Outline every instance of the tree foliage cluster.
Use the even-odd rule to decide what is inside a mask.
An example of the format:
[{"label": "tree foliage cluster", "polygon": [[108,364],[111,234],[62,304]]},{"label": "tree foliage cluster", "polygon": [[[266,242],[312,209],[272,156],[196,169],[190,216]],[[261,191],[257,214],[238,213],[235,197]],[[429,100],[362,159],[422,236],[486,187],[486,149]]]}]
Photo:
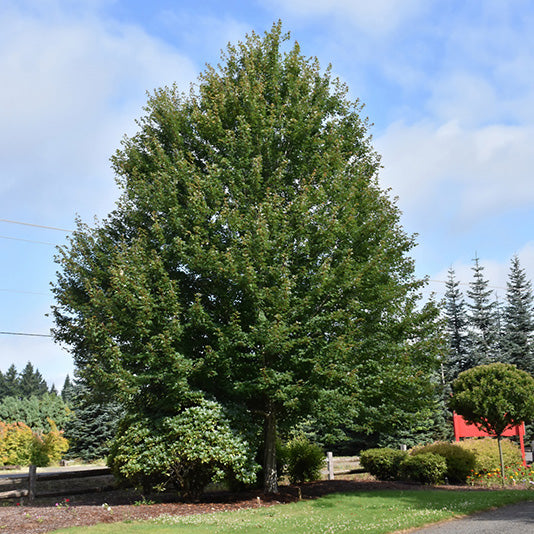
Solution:
[{"label": "tree foliage cluster", "polygon": [[497,437],[501,469],[501,476],[504,484],[504,461],[501,442],[503,433],[507,427],[523,422],[529,422],[534,420],[534,378],[528,372],[517,369],[516,365],[501,363],[484,364],[461,372],[452,385],[453,394],[449,401],[450,408],[464,417],[469,423],[474,424],[492,436]]},{"label": "tree foliage cluster", "polygon": [[[174,87],[159,89],[150,96],[137,134],[127,139],[112,160],[122,194],[115,210],[94,228],[81,223],[57,259],[59,270],[55,288],[55,339],[71,347],[80,380],[94,393],[121,403],[130,424],[121,425],[111,462],[121,471],[151,469],[149,447],[162,452],[169,446],[168,436],[186,440],[171,423],[209,404],[211,417],[222,417],[212,428],[232,447],[257,449],[261,452],[265,490],[276,491],[276,438],[303,421],[316,421],[332,436],[355,430],[368,433],[398,426],[434,398],[437,355],[442,348],[435,304],[421,304],[422,281],[416,279],[410,252],[416,242],[401,228],[398,208],[378,183],[379,158],[372,147],[360,103],[347,100],[347,88],[314,60],[303,56],[297,43],[288,48],[279,23],[262,38],[254,33],[237,46],[230,45],[217,68],[208,67],[188,95]],[[191,449],[189,456],[178,456],[181,465],[166,459],[167,473],[176,483],[203,452]],[[230,466],[236,476],[248,457],[243,451],[242,459],[230,464],[223,458],[205,460],[217,470]]]},{"label": "tree foliage cluster", "polygon": [[71,416],[71,410],[61,397],[55,394],[45,393],[41,397],[33,396],[24,398],[12,397],[6,397],[0,403],[0,420],[7,422],[23,422],[31,428],[40,431],[50,431],[50,419],[61,429],[64,429],[67,422]]},{"label": "tree foliage cluster", "polygon": [[70,415],[63,428],[65,437],[69,440],[69,449],[66,457],[80,459],[84,461],[92,461],[104,458],[108,455],[112,441],[116,434],[120,417],[124,414],[121,405],[113,400],[108,401],[101,398],[95,398],[84,384],[78,380],[72,381],[68,375],[61,393],[64,401],[70,410]]},{"label": "tree foliage cluster", "polygon": [[484,277],[484,268],[475,257],[473,269],[473,278],[467,291],[468,301],[464,298],[453,269],[449,270],[444,308],[449,346],[449,351],[444,363],[444,379],[449,385],[461,372],[476,366],[497,362],[513,364],[519,369],[534,375],[534,325],[532,285],[520,263],[518,257],[514,256],[511,261],[504,303],[500,301],[489,285],[489,280]]},{"label": "tree foliage cluster", "polygon": [[33,430],[23,422],[19,422],[7,423],[0,421],[0,465],[17,465],[26,466],[32,464],[41,467],[47,466],[60,460],[68,448],[68,442],[59,430],[53,421],[49,420],[50,431],[46,432],[41,432]]},{"label": "tree foliage cluster", "polygon": [[34,369],[32,363],[28,362],[22,371],[18,372],[16,367],[13,363],[4,374],[0,370],[0,401],[7,397],[26,398],[33,396],[39,397],[47,393],[53,393],[53,385],[49,392],[47,384],[38,369]]}]

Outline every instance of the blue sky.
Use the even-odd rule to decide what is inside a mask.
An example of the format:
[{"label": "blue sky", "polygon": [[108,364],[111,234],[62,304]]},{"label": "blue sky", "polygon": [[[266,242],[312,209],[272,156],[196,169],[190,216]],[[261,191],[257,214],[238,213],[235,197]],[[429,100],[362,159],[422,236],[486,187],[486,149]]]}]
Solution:
[{"label": "blue sky", "polygon": [[[397,197],[406,231],[418,234],[418,247],[413,251],[418,275],[430,277],[429,289],[442,296],[447,268],[452,264],[462,282],[470,282],[472,259],[476,253],[502,299],[511,256],[517,253],[529,277],[534,279],[534,189],[531,178],[534,161],[534,3],[520,0],[329,0],[172,1],[168,0],[3,0],[0,4],[0,252],[0,300],[0,331],[48,334],[52,322],[46,315],[52,303],[49,287],[55,276],[54,245],[64,243],[66,232],[6,222],[16,221],[70,230],[77,213],[86,223],[111,211],[118,194],[108,161],[125,134],[134,134],[148,91],[175,82],[186,91],[207,63],[216,63],[225,44],[242,39],[247,32],[268,30],[279,18],[306,55],[317,56],[324,67],[331,62],[334,73],[349,85],[351,97],[360,99],[371,122],[374,146],[382,156],[381,184]],[[49,381],[60,387],[66,373],[73,373],[71,356],[48,338],[0,335],[0,371],[15,363],[20,370],[29,359]]]}]

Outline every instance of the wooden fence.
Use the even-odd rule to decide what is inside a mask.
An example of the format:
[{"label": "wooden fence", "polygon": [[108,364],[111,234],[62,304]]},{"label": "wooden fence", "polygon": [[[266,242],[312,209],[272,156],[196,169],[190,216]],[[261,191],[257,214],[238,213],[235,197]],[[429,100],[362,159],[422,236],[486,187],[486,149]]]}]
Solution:
[{"label": "wooden fence", "polygon": [[0,476],[0,500],[27,497],[29,503],[36,497],[55,497],[103,491],[116,488],[115,480],[108,467],[71,469],[63,471],[38,473],[35,466],[30,466],[28,473],[17,474]]}]

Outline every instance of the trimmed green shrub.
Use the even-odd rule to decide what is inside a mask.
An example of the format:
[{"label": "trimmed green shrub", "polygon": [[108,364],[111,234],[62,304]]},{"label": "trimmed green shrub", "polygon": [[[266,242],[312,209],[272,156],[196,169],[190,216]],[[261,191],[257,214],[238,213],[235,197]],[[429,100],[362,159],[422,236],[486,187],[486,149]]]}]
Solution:
[{"label": "trimmed green shrub", "polygon": [[324,452],[320,446],[310,442],[306,437],[298,437],[291,440],[284,448],[283,457],[286,463],[285,470],[291,483],[293,484],[318,480],[320,477],[320,472],[325,463],[325,456]]},{"label": "trimmed green shrub", "polygon": [[438,442],[433,444],[416,448],[411,451],[411,455],[416,455],[430,453],[435,453],[445,458],[447,466],[447,471],[445,475],[450,482],[456,482],[465,483],[467,478],[475,468],[476,463],[475,454],[471,451],[456,444],[445,442]]},{"label": "trimmed green shrub", "polygon": [[399,467],[401,463],[407,456],[407,452],[388,448],[379,448],[375,449],[369,449],[361,452],[360,459],[360,463],[363,468],[379,480],[396,480],[399,475]]},{"label": "trimmed green shrub", "polygon": [[[464,440],[458,443],[461,447],[474,453],[475,455],[475,465],[474,470],[480,473],[493,471],[500,468],[500,462],[497,438],[489,438],[477,439],[478,438]],[[507,439],[502,439],[501,442],[505,467],[509,467],[522,465],[522,459],[520,447],[512,441]]]},{"label": "trimmed green shrub", "polygon": [[434,453],[423,453],[419,454],[406,456],[402,461],[400,465],[399,472],[400,478],[407,481],[415,482],[425,484],[438,484],[443,482],[447,467],[446,461],[444,457]]}]

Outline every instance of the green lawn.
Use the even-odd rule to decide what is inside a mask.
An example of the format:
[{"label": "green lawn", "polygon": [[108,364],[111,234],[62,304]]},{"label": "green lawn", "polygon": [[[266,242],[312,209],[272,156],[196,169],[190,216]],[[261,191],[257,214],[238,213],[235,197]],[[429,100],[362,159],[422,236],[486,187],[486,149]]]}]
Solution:
[{"label": "green lawn", "polygon": [[285,534],[298,533],[364,533],[383,534],[418,526],[494,507],[534,498],[534,492],[527,490],[481,491],[397,490],[372,491],[329,495],[319,499],[255,509],[181,517],[165,517],[145,522],[106,523],[92,527],[62,529],[56,532],[63,534],[122,533],[192,534],[263,533]]}]

